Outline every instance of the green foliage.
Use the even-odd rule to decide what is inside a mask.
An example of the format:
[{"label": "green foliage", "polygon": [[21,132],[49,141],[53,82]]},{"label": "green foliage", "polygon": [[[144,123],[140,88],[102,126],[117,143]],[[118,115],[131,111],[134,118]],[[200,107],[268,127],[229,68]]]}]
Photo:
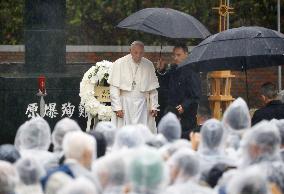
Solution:
[{"label": "green foliage", "polygon": [[22,0],[1,0],[0,3],[0,44],[13,44],[11,45],[18,44],[23,44],[23,14],[24,10],[23,9],[24,5],[24,1]]},{"label": "green foliage", "polygon": [[[66,16],[66,28],[67,44],[88,45],[115,45],[128,44],[135,39],[139,39],[150,45],[158,45],[162,42],[164,44],[172,44],[174,40],[163,38],[157,36],[131,30],[123,29],[119,29],[115,27],[120,21],[138,10],[149,7],[166,7],[176,9],[187,13],[195,17],[203,23],[209,30],[213,34],[218,31],[218,18],[217,11],[211,8],[218,6],[219,0],[66,0],[67,11]],[[230,21],[230,27],[257,25],[277,30],[277,0],[230,0],[231,4],[235,9]],[[1,0],[0,7],[0,44],[23,44],[23,16],[24,0]],[[196,44],[201,40],[187,40],[189,44]],[[281,0],[281,13],[284,14],[284,0]],[[284,30],[284,18],[282,15],[282,33]]]}]

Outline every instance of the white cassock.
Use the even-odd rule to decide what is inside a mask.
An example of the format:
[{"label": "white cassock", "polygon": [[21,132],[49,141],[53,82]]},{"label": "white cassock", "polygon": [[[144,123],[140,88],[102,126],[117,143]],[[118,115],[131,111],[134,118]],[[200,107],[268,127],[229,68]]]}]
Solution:
[{"label": "white cassock", "polygon": [[158,93],[156,89],[160,86],[159,85],[158,80],[156,76],[154,67],[152,62],[147,59],[143,57],[140,63],[138,64],[133,61],[132,56],[129,54],[115,61],[110,72],[108,82],[110,85],[110,94],[111,104],[113,111],[123,110],[125,116],[122,118],[117,117],[113,112],[112,121],[118,129],[123,126],[133,124],[143,124],[149,127],[152,132],[155,133],[157,132],[155,118],[150,115],[150,110],[157,110],[159,105],[158,104]]}]

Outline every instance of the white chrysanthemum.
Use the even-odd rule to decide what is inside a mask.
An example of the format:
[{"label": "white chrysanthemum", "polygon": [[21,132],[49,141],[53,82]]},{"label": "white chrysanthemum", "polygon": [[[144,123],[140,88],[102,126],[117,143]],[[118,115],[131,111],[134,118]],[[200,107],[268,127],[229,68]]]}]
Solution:
[{"label": "white chrysanthemum", "polygon": [[87,71],[84,75],[82,80],[80,84],[80,91],[79,95],[81,98],[81,103],[85,108],[86,112],[92,115],[93,117],[98,115],[98,119],[106,121],[111,119],[112,113],[112,111],[111,106],[104,106],[106,105],[100,103],[95,97],[95,93],[94,89],[103,79],[107,79],[111,68],[113,63],[105,60],[104,61],[98,62]]}]

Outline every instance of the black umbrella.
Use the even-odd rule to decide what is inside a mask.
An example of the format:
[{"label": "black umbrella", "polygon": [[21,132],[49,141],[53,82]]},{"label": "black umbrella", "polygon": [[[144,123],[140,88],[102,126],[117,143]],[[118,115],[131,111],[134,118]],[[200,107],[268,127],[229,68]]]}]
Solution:
[{"label": "black umbrella", "polygon": [[192,16],[182,12],[173,9],[167,8],[147,8],[139,11],[129,16],[119,23],[117,27],[121,28],[125,28],[135,30],[137,30],[149,33],[163,36],[171,38],[200,38],[204,39],[210,35],[210,32],[204,27],[205,26]]},{"label": "black umbrella", "polygon": [[224,31],[211,36],[201,42],[198,46],[194,47],[192,51],[184,63],[180,65],[181,68],[186,66],[191,67],[198,71],[203,72],[222,70],[245,70],[253,68],[257,68],[282,65],[284,64],[284,35],[276,31],[261,27],[241,27]]},{"label": "black umbrella", "polygon": [[[222,70],[243,70],[246,74],[246,69],[284,65],[284,35],[276,31],[261,27],[241,27],[224,31],[211,36],[206,39],[193,49],[191,53],[183,64],[180,65],[179,68],[184,68],[188,67],[200,72],[204,72]],[[246,75],[246,82],[247,94],[248,96],[247,74]]]}]

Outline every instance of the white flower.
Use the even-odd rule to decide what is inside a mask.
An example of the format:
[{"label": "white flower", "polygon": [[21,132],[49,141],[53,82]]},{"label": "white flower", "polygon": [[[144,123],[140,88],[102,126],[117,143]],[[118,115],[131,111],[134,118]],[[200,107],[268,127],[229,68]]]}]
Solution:
[{"label": "white flower", "polygon": [[111,106],[106,106],[102,104],[95,98],[95,94],[94,89],[98,84],[100,82],[108,77],[109,73],[113,63],[105,60],[104,61],[98,62],[87,71],[84,75],[81,82],[80,83],[80,91],[79,95],[81,98],[81,103],[85,108],[86,112],[90,114],[94,117],[94,116],[98,116],[99,121],[100,120],[108,121],[110,120],[113,113]]}]

